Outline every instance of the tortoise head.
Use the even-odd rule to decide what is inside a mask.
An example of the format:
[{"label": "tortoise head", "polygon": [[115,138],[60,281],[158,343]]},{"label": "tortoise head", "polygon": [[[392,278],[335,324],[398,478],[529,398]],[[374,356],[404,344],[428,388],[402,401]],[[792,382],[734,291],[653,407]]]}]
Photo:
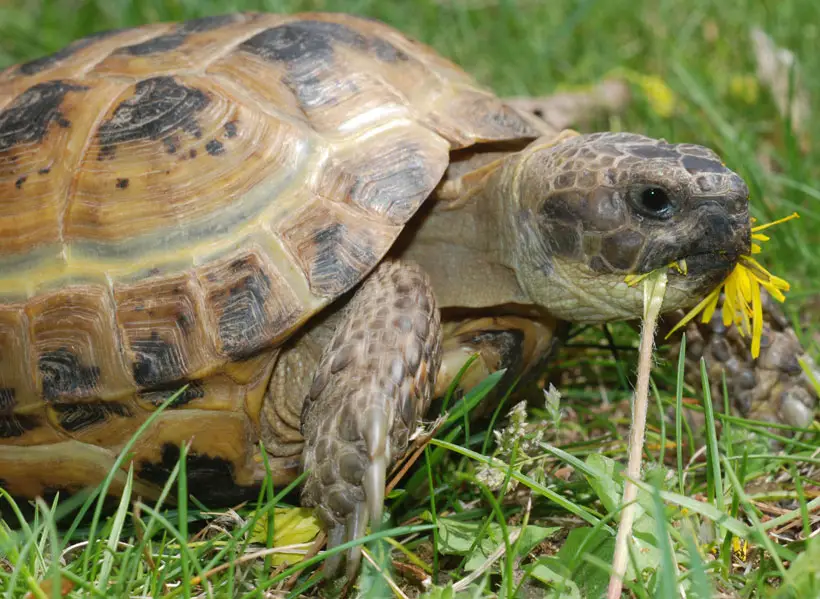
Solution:
[{"label": "tortoise head", "polygon": [[536,140],[505,166],[503,180],[513,201],[506,204],[512,233],[505,241],[520,283],[531,299],[558,317],[578,322],[591,322],[635,318],[642,314],[643,298],[642,285],[630,287],[624,283],[625,275],[646,273],[685,259],[687,274],[670,271],[664,311],[695,304],[730,272],[741,255],[750,252],[751,236],[747,186],[740,176],[728,169],[711,149],[691,144],[676,144],[629,133],[597,133],[586,135],[561,135],[557,141]]}]

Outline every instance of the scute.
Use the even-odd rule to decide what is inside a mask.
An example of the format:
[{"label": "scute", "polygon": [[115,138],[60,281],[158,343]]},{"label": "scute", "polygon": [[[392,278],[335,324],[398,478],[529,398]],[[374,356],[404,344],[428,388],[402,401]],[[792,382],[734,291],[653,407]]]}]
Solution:
[{"label": "scute", "polygon": [[[0,79],[0,443],[26,446],[72,439],[114,448],[160,403],[168,390],[188,382],[199,386],[173,412],[230,410],[247,440],[258,436],[259,408],[276,347],[319,310],[362,280],[379,262],[444,174],[451,150],[482,142],[536,137],[539,131],[453,64],[387,25],[345,15],[312,13],[300,15],[238,14],[94,34],[46,57],[5,70]],[[247,456],[236,447],[224,448],[236,480],[251,479]],[[143,447],[149,463],[164,463],[156,448],[182,438],[157,439]],[[237,384],[232,368],[255,376]],[[173,416],[186,425],[205,431],[186,417]],[[223,403],[215,395],[234,385]],[[266,349],[271,353],[260,363],[253,357]],[[98,455],[71,447],[80,456]]]},{"label": "scute", "polygon": [[210,321],[208,329],[216,335],[215,346],[220,355],[236,360],[248,357],[273,342],[284,340],[284,335],[296,325],[302,311],[302,305],[294,292],[273,264],[268,263],[261,252],[246,252],[206,266],[198,272],[199,281],[204,291],[208,317]]}]

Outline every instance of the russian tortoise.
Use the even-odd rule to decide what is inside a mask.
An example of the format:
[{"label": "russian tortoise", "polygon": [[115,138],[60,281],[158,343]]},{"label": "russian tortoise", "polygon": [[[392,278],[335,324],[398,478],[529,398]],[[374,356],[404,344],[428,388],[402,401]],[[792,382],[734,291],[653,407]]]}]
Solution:
[{"label": "russian tortoise", "polygon": [[[693,144],[676,145],[631,133],[563,133],[507,105],[452,63],[385,24],[338,14],[237,14],[95,34],[44,58],[6,69],[0,80],[0,480],[12,495],[31,496],[97,484],[110,471],[119,450],[160,404],[185,384],[187,388],[141,435],[131,451],[138,494],[155,495],[176,463],[182,443],[188,443],[188,489],[205,499],[224,500],[258,484],[265,473],[260,441],[277,485],[308,469],[302,502],[318,507],[333,543],[361,535],[368,520],[381,515],[386,467],[406,448],[409,431],[472,353],[481,352],[467,385],[501,366],[524,371],[548,357],[563,321],[596,323],[639,317],[642,291],[624,284],[625,274],[646,272],[686,258],[688,275],[671,274],[665,309],[690,305],[721,281],[751,244],[747,186],[713,151]],[[126,470],[115,476],[112,492],[122,488]]]}]

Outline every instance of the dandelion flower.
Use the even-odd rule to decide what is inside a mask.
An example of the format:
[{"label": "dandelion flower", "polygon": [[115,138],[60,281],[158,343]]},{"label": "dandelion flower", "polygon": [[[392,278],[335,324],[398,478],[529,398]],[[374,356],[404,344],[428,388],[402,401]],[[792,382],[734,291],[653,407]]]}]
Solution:
[{"label": "dandelion flower", "polygon": [[678,105],[678,99],[675,93],[662,78],[654,75],[649,75],[624,68],[617,68],[610,72],[611,76],[618,76],[637,87],[646,100],[648,105],[652,111],[662,118],[670,118],[675,112]]},{"label": "dandelion flower", "polygon": [[[679,322],[669,333],[667,337],[684,326],[702,312],[701,322],[706,323],[710,321],[716,310],[722,290],[725,294],[722,312],[724,326],[736,325],[741,335],[745,337],[751,335],[752,341],[751,353],[754,358],[759,357],[763,326],[761,288],[766,289],[773,298],[781,302],[785,301],[784,291],[788,291],[790,287],[787,281],[773,275],[756,260],[750,256],[742,255],[736,266],[723,282],[714,289]],[[766,242],[770,237],[760,232],[770,227],[800,217],[796,212],[786,217],[770,223],[752,227],[752,254],[759,254],[762,250],[761,245],[755,242]]]}]

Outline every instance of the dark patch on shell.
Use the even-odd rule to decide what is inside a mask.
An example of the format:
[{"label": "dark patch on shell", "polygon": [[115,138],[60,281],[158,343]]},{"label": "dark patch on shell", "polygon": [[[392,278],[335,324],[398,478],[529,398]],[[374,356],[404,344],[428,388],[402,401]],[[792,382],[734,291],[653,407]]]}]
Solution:
[{"label": "dark patch on shell", "polygon": [[311,244],[315,247],[315,256],[310,265],[309,279],[311,290],[321,295],[332,296],[345,291],[357,282],[362,274],[360,265],[375,265],[376,257],[372,251],[371,245],[367,243],[358,243],[347,234],[346,227],[340,223],[333,223],[314,231]]},{"label": "dark patch on shell", "polygon": [[132,365],[132,371],[134,379],[138,385],[144,388],[151,388],[172,381],[178,381],[182,379],[185,373],[183,360],[178,347],[161,338],[155,330],[149,338],[132,340],[131,349],[134,353],[134,361]]},{"label": "dark patch on shell", "polygon": [[116,148],[113,146],[102,146],[99,152],[97,159],[101,161],[114,158],[116,154]]},{"label": "dark patch on shell", "polygon": [[333,61],[334,54],[334,44],[343,44],[361,50],[366,50],[368,46],[366,37],[342,24],[310,20],[305,20],[285,24],[265,30],[247,40],[240,45],[241,50],[260,56],[268,60],[284,62],[315,62],[327,64]]},{"label": "dark patch on shell", "polygon": [[271,280],[259,267],[251,267],[248,274],[231,287],[218,323],[218,334],[224,351],[233,359],[242,359],[252,354],[267,341],[265,337],[270,324],[270,320],[265,305],[271,292]]},{"label": "dark patch on shell", "polygon": [[184,43],[187,36],[182,33],[173,33],[160,35],[142,42],[132,45],[120,47],[116,50],[115,54],[127,54],[133,56],[143,56],[170,51],[177,48]]},{"label": "dark patch on shell", "polygon": [[128,188],[129,184],[129,179],[127,178],[117,178],[116,183],[116,187],[120,189],[124,189]]},{"label": "dark patch on shell", "polygon": [[15,181],[15,185],[16,189],[22,189],[23,185],[27,179],[27,176],[21,176]]},{"label": "dark patch on shell", "polygon": [[[186,476],[188,492],[202,500],[221,503],[225,498],[229,501],[242,494],[243,488],[236,485],[234,478],[234,467],[231,462],[223,458],[189,452],[186,458]],[[162,446],[160,462],[141,461],[138,468],[139,477],[163,487],[180,459],[181,453],[179,447],[171,443],[166,443]]]},{"label": "dark patch on shell", "polygon": [[38,174],[41,175],[45,175],[49,174],[51,170],[50,167],[46,167],[38,170]]},{"label": "dark patch on shell", "polygon": [[[177,316],[176,321],[177,325],[182,333],[186,335],[190,332],[191,325],[189,316],[184,313],[181,313]],[[178,293],[182,293],[181,291]]]},{"label": "dark patch on shell", "polygon": [[408,60],[408,55],[383,39],[377,37],[370,39],[371,48],[374,54],[381,60],[385,62],[395,62]]},{"label": "dark patch on shell", "polygon": [[88,366],[81,363],[77,355],[64,347],[57,350],[41,354],[38,361],[38,368],[41,375],[43,397],[48,401],[52,402],[61,398],[71,398],[86,397],[92,394],[99,380],[100,370],[97,366]]},{"label": "dark patch on shell", "polygon": [[177,146],[180,142],[179,138],[175,135],[164,138],[162,141],[168,154],[175,154],[177,150]]},{"label": "dark patch on shell", "polygon": [[228,138],[234,138],[237,134],[237,121],[230,121],[224,125],[225,136]]},{"label": "dark patch on shell", "polygon": [[143,56],[170,51],[180,47],[186,40],[189,34],[210,31],[235,22],[239,18],[235,15],[219,15],[189,20],[178,25],[171,33],[163,34],[137,44],[122,47],[117,50],[116,54],[126,54],[134,56]]},{"label": "dark patch on shell", "polygon": [[209,155],[214,156],[222,155],[225,151],[225,146],[219,141],[214,138],[206,143],[205,149]]},{"label": "dark patch on shell", "polygon": [[53,408],[59,415],[59,424],[66,431],[70,433],[77,433],[86,428],[103,423],[114,417],[130,417],[133,412],[125,405],[117,402],[96,401],[92,402],[72,403],[71,404],[61,403],[53,404]]},{"label": "dark patch on shell", "polygon": [[240,20],[240,15],[234,14],[226,14],[224,15],[216,15],[197,18],[188,20],[180,24],[176,30],[181,33],[197,33],[211,31],[234,23]]},{"label": "dark patch on shell", "polygon": [[8,414],[6,415],[0,415],[0,439],[7,439],[21,436],[27,432],[36,428],[40,425],[39,418],[32,415],[22,414]]},{"label": "dark patch on shell", "polygon": [[[173,401],[169,404],[168,409],[178,408],[187,404],[195,399],[199,399],[205,397],[205,389],[200,381],[179,382],[161,385],[148,391],[139,393],[140,399],[149,403],[155,407],[159,407],[172,396],[176,395]],[[184,385],[187,385],[184,390],[180,391]]]},{"label": "dark patch on shell", "polygon": [[367,166],[370,176],[359,178],[349,191],[350,199],[367,210],[386,216],[391,223],[396,224],[404,223],[418,208],[428,195],[435,183],[432,179],[430,159],[417,144],[408,143],[391,148],[386,152],[373,156]]},{"label": "dark patch on shell", "polygon": [[64,128],[71,126],[59,109],[67,93],[88,90],[85,86],[70,84],[60,80],[55,80],[37,84],[29,88],[18,96],[9,107],[0,113],[0,151],[5,151],[24,143],[41,143],[53,122]]},{"label": "dark patch on shell", "polygon": [[190,159],[194,159],[196,158],[198,154],[196,150],[197,149],[190,149],[189,152],[189,157]]},{"label": "dark patch on shell", "polygon": [[[407,60],[408,56],[384,40],[366,36],[343,24],[311,20],[305,20],[285,24],[265,30],[245,41],[239,46],[240,50],[259,56],[267,60],[284,63],[289,71],[285,81],[304,108],[334,103],[337,85],[331,84],[339,78],[333,72],[335,46],[342,45],[366,53],[372,54],[382,61],[391,62]],[[348,80],[345,85],[353,85]]]},{"label": "dark patch on shell", "polygon": [[[182,85],[171,76],[161,76],[143,80],[136,84],[134,95],[119,104],[110,119],[102,123],[98,130],[97,134],[101,148],[99,159],[112,157],[115,152],[114,147],[118,144],[148,139],[153,140],[164,140],[180,130],[199,138],[203,134],[195,116],[209,104],[209,98],[202,90]],[[176,151],[174,142],[165,142],[169,145]]]},{"label": "dark patch on shell", "polygon": [[71,56],[78,51],[91,45],[97,41],[111,36],[121,31],[121,29],[115,29],[92,34],[86,37],[76,40],[63,48],[49,55],[37,58],[33,60],[20,65],[17,69],[17,72],[23,75],[33,75],[53,66]]},{"label": "dark patch on shell", "polygon": [[14,388],[2,387],[0,390],[0,412],[5,412],[11,410],[14,406],[16,402],[15,395],[16,397],[16,392]]}]

